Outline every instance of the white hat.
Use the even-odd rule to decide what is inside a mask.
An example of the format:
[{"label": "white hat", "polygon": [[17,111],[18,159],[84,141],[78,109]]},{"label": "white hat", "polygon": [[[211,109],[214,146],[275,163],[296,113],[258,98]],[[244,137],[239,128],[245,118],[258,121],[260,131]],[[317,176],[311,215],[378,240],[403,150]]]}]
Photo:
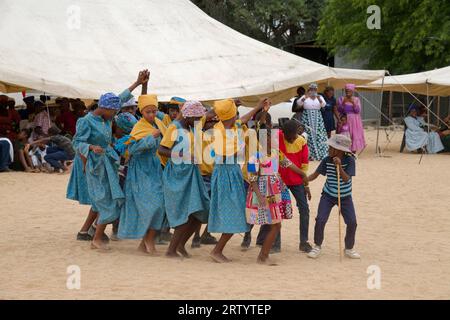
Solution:
[{"label": "white hat", "polygon": [[351,153],[350,147],[351,147],[352,142],[350,138],[344,135],[340,134],[337,134],[328,139],[327,144],[335,149]]},{"label": "white hat", "polygon": [[136,101],[134,97],[130,98],[129,100],[122,104],[121,108],[124,108],[133,106],[137,106],[137,105]]}]

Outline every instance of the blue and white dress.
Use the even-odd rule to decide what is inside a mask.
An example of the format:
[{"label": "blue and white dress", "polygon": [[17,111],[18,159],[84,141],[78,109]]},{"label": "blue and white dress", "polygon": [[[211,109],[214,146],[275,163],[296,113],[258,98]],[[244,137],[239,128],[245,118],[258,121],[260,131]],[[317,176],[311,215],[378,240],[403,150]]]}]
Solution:
[{"label": "blue and white dress", "polygon": [[[187,223],[189,216],[192,215],[203,223],[207,223],[210,203],[208,193],[197,165],[192,163],[186,163],[169,159],[164,170],[163,177],[165,204],[167,217],[170,227],[174,228]],[[176,120],[169,126],[161,145],[171,149],[178,148],[184,152],[188,151],[190,153],[192,149],[191,142],[193,141],[190,137],[191,133],[182,128],[181,124]]]},{"label": "blue and white dress", "polygon": [[139,239],[143,237],[149,229],[156,230],[161,230],[164,224],[165,214],[163,189],[162,180],[162,169],[160,161],[156,154],[161,138],[159,137],[155,139],[153,136],[148,136],[132,144],[128,148],[129,159],[124,191],[126,200],[121,212],[118,236],[125,239]]}]

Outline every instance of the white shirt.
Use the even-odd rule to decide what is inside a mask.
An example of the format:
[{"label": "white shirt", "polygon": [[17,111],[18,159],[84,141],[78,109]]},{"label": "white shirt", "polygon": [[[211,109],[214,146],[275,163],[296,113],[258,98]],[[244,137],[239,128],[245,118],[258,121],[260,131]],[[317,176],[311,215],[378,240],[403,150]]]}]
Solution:
[{"label": "white shirt", "polygon": [[325,107],[326,103],[323,98],[319,94],[315,99],[309,98],[309,97],[304,100],[305,96],[303,96],[299,99],[297,101],[297,105],[300,107],[304,106],[302,107],[306,110],[319,110],[324,107]]}]

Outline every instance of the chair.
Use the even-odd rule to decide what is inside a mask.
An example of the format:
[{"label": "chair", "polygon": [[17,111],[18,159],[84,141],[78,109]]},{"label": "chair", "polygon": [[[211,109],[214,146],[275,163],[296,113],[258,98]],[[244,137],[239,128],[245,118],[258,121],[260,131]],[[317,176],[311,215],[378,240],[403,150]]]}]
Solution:
[{"label": "chair", "polygon": [[405,122],[403,120],[404,130],[402,141],[400,148],[400,153],[402,153],[406,145],[406,133],[407,127]]}]

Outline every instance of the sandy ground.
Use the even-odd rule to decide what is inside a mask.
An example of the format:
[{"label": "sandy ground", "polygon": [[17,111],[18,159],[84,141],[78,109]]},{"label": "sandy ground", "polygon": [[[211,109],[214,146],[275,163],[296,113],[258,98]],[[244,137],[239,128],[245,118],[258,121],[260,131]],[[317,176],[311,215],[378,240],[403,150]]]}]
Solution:
[{"label": "sandy ground", "polygon": [[[163,257],[154,258],[137,254],[137,241],[112,242],[113,252],[101,253],[90,250],[89,243],[75,241],[75,236],[90,208],[65,199],[65,192],[68,176],[39,174],[11,173],[0,173],[0,191],[2,202],[0,210],[1,225],[0,240],[0,299],[279,299],[450,299],[450,212],[448,203],[450,187],[449,155],[426,155],[419,166],[419,154],[398,154],[402,132],[397,132],[385,153],[386,157],[376,157],[374,153],[375,131],[368,133],[369,148],[365,150],[357,163],[357,175],[354,179],[354,196],[359,222],[356,247],[362,255],[361,261],[339,260],[337,211],[334,210],[326,229],[323,257],[313,261],[298,251],[298,215],[283,224],[282,252],[273,257],[281,264],[275,268],[254,264],[258,249],[254,247],[245,253],[240,250],[241,235],[234,236],[225,253],[234,260],[231,264],[216,265],[207,257],[211,247],[190,250],[194,258],[176,262]],[[69,265],[78,265],[81,271],[81,290],[69,290],[66,286]],[[310,239],[313,234],[314,219],[323,182],[322,178],[312,184]],[[367,282],[369,275],[367,271],[370,266],[377,266],[381,272],[381,289],[368,289]],[[385,134],[381,132],[381,148],[386,146]]]}]

